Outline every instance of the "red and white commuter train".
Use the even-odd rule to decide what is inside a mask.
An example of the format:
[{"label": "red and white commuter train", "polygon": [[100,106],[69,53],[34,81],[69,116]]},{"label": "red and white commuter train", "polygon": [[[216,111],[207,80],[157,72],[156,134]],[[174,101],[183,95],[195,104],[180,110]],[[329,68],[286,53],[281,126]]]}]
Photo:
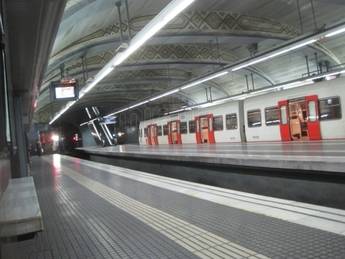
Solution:
[{"label": "red and white commuter train", "polygon": [[345,118],[341,117],[345,108],[341,101],[345,99],[345,79],[341,77],[333,80],[319,82],[292,89],[283,90],[260,95],[240,101],[233,101],[212,107],[196,109],[141,122],[139,128],[139,143],[143,145],[173,144],[192,143],[200,144],[205,143],[242,142],[265,141],[303,141],[341,139],[345,139]]}]

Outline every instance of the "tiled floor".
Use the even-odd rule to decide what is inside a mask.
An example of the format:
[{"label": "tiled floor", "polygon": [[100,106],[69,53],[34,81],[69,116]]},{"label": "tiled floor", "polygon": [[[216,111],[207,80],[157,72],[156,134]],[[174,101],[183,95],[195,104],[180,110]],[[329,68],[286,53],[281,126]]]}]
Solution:
[{"label": "tiled floor", "polygon": [[104,170],[98,170],[85,164],[79,159],[72,160],[59,156],[48,156],[43,158],[34,158],[32,168],[44,221],[45,230],[32,240],[2,245],[2,259],[29,258],[195,258],[199,257],[206,258],[345,258],[345,236],[331,233],[214,203],[171,191],[131,179],[112,174]]}]

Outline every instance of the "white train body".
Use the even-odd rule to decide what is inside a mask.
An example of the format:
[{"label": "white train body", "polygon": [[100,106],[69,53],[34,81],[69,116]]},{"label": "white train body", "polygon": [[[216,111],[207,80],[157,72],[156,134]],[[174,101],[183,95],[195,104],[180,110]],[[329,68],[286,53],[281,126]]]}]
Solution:
[{"label": "white train body", "polygon": [[291,89],[279,91],[248,98],[243,101],[234,101],[219,105],[206,108],[202,108],[141,122],[139,128],[139,143],[145,145],[195,143],[197,144],[208,143],[268,141],[299,141],[339,139],[345,139],[345,118],[341,115],[345,114],[345,106],[341,104],[345,97],[345,78],[339,78],[333,80],[320,82]]}]

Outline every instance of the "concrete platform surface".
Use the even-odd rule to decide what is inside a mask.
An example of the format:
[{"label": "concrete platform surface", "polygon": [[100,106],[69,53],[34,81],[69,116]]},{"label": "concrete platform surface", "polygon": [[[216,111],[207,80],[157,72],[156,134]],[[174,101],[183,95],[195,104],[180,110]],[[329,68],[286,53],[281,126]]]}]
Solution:
[{"label": "concrete platform surface", "polygon": [[87,147],[78,149],[89,154],[103,155],[118,157],[118,156],[145,159],[155,159],[171,161],[191,162],[223,165],[246,166],[253,167],[290,169],[295,170],[306,170],[326,172],[345,172],[345,141],[338,141],[293,142],[285,143],[276,142],[266,143],[226,143],[207,145],[186,144],[178,145],[162,145],[154,146],[124,145],[108,147]]},{"label": "concrete platform surface", "polygon": [[163,177],[137,171],[59,155],[33,159],[32,168],[42,211],[45,229],[36,239],[3,245],[2,252],[3,258],[226,258],[345,258],[345,211],[235,191]]}]

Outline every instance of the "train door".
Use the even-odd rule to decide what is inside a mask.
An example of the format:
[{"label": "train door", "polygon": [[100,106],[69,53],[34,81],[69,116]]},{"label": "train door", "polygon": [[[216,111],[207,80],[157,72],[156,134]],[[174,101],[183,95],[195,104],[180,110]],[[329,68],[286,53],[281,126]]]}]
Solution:
[{"label": "train door", "polygon": [[169,140],[169,144],[182,144],[182,141],[180,129],[180,120],[176,120],[168,123],[169,137],[168,135]]},{"label": "train door", "polygon": [[280,111],[280,129],[281,137],[283,141],[291,141],[320,140],[321,138],[319,118],[318,109],[318,97],[314,95],[296,99],[280,101],[278,104]]},{"label": "train door", "polygon": [[278,105],[280,112],[280,129],[281,139],[284,141],[289,141],[291,140],[290,133],[289,117],[288,106],[288,100],[278,101]]},{"label": "train door", "polygon": [[157,125],[155,124],[153,125],[149,125],[148,128],[148,133],[147,131],[148,137],[147,135],[148,140],[148,144],[151,145],[158,145]]},{"label": "train door", "polygon": [[309,133],[309,139],[312,140],[321,140],[320,120],[319,111],[319,102],[318,97],[317,95],[313,95],[311,96],[306,96],[305,98],[307,109],[307,116],[308,120],[307,121],[307,125]]},{"label": "train door", "polygon": [[290,133],[291,139],[292,141],[301,140],[309,140],[309,134],[307,120],[307,107],[306,103],[305,98],[300,98],[302,99],[297,99],[289,101],[289,115]]},{"label": "train door", "polygon": [[195,118],[196,122],[196,133],[197,143],[208,143],[212,144],[216,142],[215,141],[213,126],[213,115],[211,114],[207,115],[201,116]]}]

